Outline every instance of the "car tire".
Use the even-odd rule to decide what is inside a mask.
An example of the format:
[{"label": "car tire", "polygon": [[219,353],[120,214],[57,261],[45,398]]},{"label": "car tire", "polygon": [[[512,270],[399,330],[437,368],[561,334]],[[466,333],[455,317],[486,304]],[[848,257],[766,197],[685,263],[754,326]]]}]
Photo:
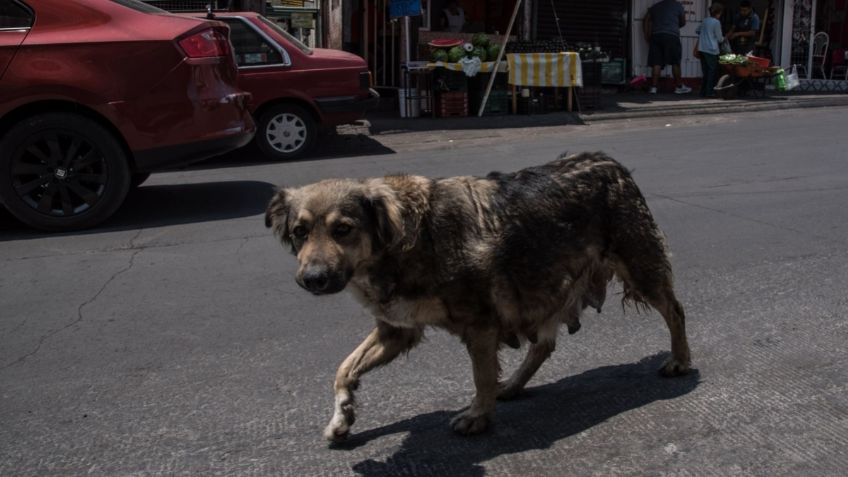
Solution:
[{"label": "car tire", "polygon": [[93,120],[80,115],[68,113],[44,113],[24,119],[11,128],[0,140],[0,198],[11,214],[26,224],[43,231],[54,232],[68,231],[92,227],[109,218],[122,204],[130,188],[131,176],[127,154],[113,133]]},{"label": "car tire", "polygon": [[316,142],[318,131],[318,125],[313,115],[304,108],[293,104],[281,104],[266,110],[258,119],[257,132],[255,138],[257,145],[264,155],[270,159],[281,161],[296,159],[309,152]]}]

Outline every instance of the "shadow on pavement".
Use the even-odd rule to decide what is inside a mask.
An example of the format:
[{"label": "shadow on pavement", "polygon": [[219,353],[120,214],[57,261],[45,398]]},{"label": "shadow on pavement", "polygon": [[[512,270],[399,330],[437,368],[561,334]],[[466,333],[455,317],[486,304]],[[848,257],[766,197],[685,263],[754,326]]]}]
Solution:
[{"label": "shadow on pavement", "polygon": [[379,114],[369,115],[367,121],[369,125],[370,135],[381,135],[414,132],[421,132],[447,130],[475,130],[506,129],[553,126],[572,125],[580,125],[585,124],[576,113],[558,111],[541,114],[517,114],[497,115],[478,117],[474,115],[464,117],[432,118],[433,117],[403,118],[383,113]]},{"label": "shadow on pavement", "polygon": [[[215,169],[256,165],[280,164],[298,162],[361,156],[385,155],[394,154],[394,150],[365,134],[365,128],[361,126],[359,128],[353,127],[348,128],[345,133],[339,134],[331,132],[323,134],[319,137],[314,149],[307,155],[291,161],[277,162],[267,159],[253,143],[232,152],[201,162],[193,164],[184,169],[189,170],[196,170]],[[357,129],[362,129],[362,133],[358,133]]]},{"label": "shadow on pavement", "polygon": [[81,235],[153,227],[222,220],[251,216],[263,213],[275,190],[275,186],[269,183],[256,181],[233,181],[189,184],[143,186],[130,193],[123,205],[110,220],[97,228],[62,234],[45,234],[31,229],[19,222],[4,210],[0,211],[0,241],[27,239],[48,236]]},{"label": "shadow on pavement", "polygon": [[421,415],[390,425],[353,435],[340,449],[352,449],[384,436],[397,433],[409,433],[399,448],[384,463],[370,459],[354,464],[353,469],[357,474],[369,476],[422,475],[445,475],[482,476],[486,471],[481,464],[498,456],[548,448],[560,440],[580,433],[613,417],[656,401],[672,399],[685,395],[695,389],[701,380],[697,371],[681,378],[667,379],[658,376],[657,371],[669,353],[661,353],[644,359],[637,363],[602,367],[546,385],[527,389],[517,400],[498,404],[496,423],[493,430],[479,436],[467,437],[456,436],[449,428],[448,420],[455,413],[442,411]]}]

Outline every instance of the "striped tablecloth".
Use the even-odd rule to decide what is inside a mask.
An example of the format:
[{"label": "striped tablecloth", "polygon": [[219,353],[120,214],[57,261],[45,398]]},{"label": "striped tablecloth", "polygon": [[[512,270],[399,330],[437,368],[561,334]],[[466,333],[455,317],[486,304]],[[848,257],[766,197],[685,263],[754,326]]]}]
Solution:
[{"label": "striped tablecloth", "polygon": [[583,82],[581,61],[577,52],[564,52],[560,53],[542,53],[506,54],[509,67],[509,74],[508,83],[512,85],[544,87],[582,87]]}]

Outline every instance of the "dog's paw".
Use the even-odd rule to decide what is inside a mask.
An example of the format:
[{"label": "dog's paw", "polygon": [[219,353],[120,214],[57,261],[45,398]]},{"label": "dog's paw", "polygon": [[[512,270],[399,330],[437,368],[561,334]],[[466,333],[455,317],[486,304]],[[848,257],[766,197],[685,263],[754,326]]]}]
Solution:
[{"label": "dog's paw", "polygon": [[351,426],[355,423],[355,417],[354,404],[352,399],[344,397],[337,405],[331,420],[324,430],[323,435],[329,441],[335,443],[340,443],[345,441],[349,435]]},{"label": "dog's paw", "polygon": [[673,358],[669,358],[658,371],[661,376],[666,377],[673,377],[687,375],[691,370],[690,364],[688,361],[684,362]]},{"label": "dog's paw", "polygon": [[521,392],[523,388],[522,386],[515,385],[508,381],[507,382],[499,383],[498,390],[497,399],[504,401],[510,400],[516,398]]},{"label": "dog's paw", "polygon": [[467,410],[454,417],[451,421],[451,426],[454,431],[463,435],[471,435],[480,433],[486,430],[490,423],[490,416],[487,414],[474,414],[469,410]]}]

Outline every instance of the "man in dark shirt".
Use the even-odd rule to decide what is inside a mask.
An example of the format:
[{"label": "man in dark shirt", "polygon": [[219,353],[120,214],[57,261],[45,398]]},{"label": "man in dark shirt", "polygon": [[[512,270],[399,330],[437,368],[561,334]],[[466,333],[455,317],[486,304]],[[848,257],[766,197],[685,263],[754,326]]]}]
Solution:
[{"label": "man in dark shirt", "polygon": [[738,14],[734,15],[733,26],[728,33],[727,37],[735,54],[745,55],[752,52],[754,48],[757,34],[760,28],[760,19],[757,14],[753,11],[751,1],[747,0],[741,0]]},{"label": "man in dark shirt", "polygon": [[650,7],[644,19],[643,25],[645,37],[649,44],[648,64],[652,67],[652,85],[650,89],[650,94],[656,94],[660,72],[665,65],[671,65],[676,86],[675,93],[680,94],[690,93],[692,89],[682,83],[680,66],[682,58],[682,50],[680,38],[680,28],[686,25],[685,12],[682,5],[677,0],[661,0]]}]

